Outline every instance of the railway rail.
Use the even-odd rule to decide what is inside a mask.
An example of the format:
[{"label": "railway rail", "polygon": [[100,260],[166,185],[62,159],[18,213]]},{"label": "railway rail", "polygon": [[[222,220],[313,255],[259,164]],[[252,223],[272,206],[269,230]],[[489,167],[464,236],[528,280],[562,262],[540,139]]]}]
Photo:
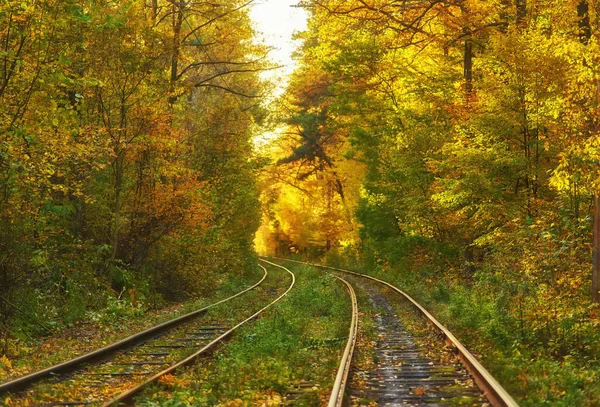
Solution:
[{"label": "railway rail", "polygon": [[[380,405],[449,405],[461,397],[468,399],[472,405],[486,405],[486,398],[492,406],[518,407],[516,402],[462,344],[438,321],[409,295],[386,281],[349,270],[292,260],[276,258],[279,260],[314,266],[327,270],[346,286],[352,305],[352,315],[347,342],[329,399],[328,407],[340,407],[345,404],[360,405],[374,400]],[[238,297],[260,286],[269,274],[266,268],[259,264],[265,273],[260,281],[234,295],[196,311],[163,323],[98,350],[60,364],[0,385],[0,394],[20,392],[26,401],[30,393],[23,393],[35,384],[37,390],[50,394],[51,400],[42,405],[64,406],[89,405],[111,406],[131,403],[135,395],[152,383],[214,350],[216,346],[232,335],[235,330],[253,320],[288,294],[295,284],[295,274],[283,266],[265,259],[259,259],[263,263],[283,269],[291,275],[291,282],[285,291],[263,308],[231,327],[216,321],[197,321],[209,309]],[[390,294],[399,295],[427,319],[454,349],[465,370],[452,364],[435,362],[423,355],[423,351],[397,316],[389,298]],[[354,348],[359,345],[358,332],[359,317],[357,296],[353,285],[361,290],[361,298],[367,298],[378,311],[375,320],[377,327],[376,359],[378,367],[358,368],[353,363]],[[77,382],[76,391],[63,384]],[[478,386],[469,384],[471,377]],[[36,398],[32,405],[40,405]],[[58,385],[53,398],[52,391]]]},{"label": "railway rail", "polygon": [[352,358],[357,341],[358,331],[358,301],[354,290],[351,284],[347,281],[339,276],[334,276],[344,283],[348,290],[352,305],[352,313],[351,322],[349,330],[349,337],[340,364],[336,377],[329,401],[328,407],[340,407],[343,405],[345,392],[351,367]]},{"label": "railway rail", "polygon": [[[282,267],[291,277],[291,282],[285,291],[267,305],[232,327],[228,327],[221,323],[201,321],[199,317],[206,314],[209,309],[228,302],[262,285],[269,273],[266,268],[259,264],[264,273],[260,281],[234,295],[198,310],[158,325],[105,347],[65,362],[8,382],[0,384],[0,394],[13,395],[25,405],[65,406],[94,405],[111,406],[130,402],[135,395],[148,385],[192,362],[201,356],[209,354],[219,344],[232,335],[234,331],[257,317],[288,294],[295,283],[295,275],[290,271]],[[50,400],[39,400],[35,398],[36,391],[49,395]]]},{"label": "railway rail", "polygon": [[[474,404],[486,405],[485,398],[493,407],[519,407],[510,395],[461,343],[453,334],[410,296],[390,283],[374,277],[348,270],[282,258],[274,258],[278,260],[313,266],[350,276],[349,281],[344,280],[352,292],[351,282],[361,287],[373,305],[381,311],[377,318],[378,339],[376,349],[379,366],[369,371],[353,370],[354,381],[362,383],[367,388],[359,389],[349,389],[348,380],[336,381],[328,407],[340,406],[345,393],[353,398],[351,405],[361,404],[360,397],[366,395],[375,400],[381,405],[451,405],[446,403],[457,397],[464,397]],[[422,355],[422,351],[412,336],[399,320],[384,293],[377,289],[366,285],[360,281],[368,281],[376,284],[408,301],[445,339],[452,348],[478,388],[468,388],[468,375],[450,364],[439,364]],[[345,352],[337,376],[345,368],[347,377],[350,363]],[[351,331],[347,346],[353,346],[356,341]],[[459,388],[451,386],[460,382]]]}]

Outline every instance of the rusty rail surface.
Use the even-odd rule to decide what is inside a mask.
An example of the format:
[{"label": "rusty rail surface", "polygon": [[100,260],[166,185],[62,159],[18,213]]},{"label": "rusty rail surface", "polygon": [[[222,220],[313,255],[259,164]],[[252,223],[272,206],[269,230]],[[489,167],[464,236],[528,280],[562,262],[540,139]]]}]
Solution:
[{"label": "rusty rail surface", "polygon": [[162,323],[130,336],[104,347],[72,359],[16,379],[0,384],[0,393],[21,391],[34,383],[52,375],[60,373],[69,373],[74,371],[81,367],[84,363],[89,363],[103,360],[118,351],[132,347],[146,340],[163,333],[190,320],[203,314],[208,310],[218,305],[231,300],[259,286],[266,278],[269,273],[263,268],[264,274],[258,282],[234,295],[184,315]]},{"label": "rusty rail surface", "polygon": [[358,310],[357,297],[351,284],[344,279],[338,276],[334,276],[346,285],[349,293],[352,305],[352,316],[348,341],[343,355],[340,364],[336,377],[329,402],[327,407],[341,407],[343,404],[345,391],[351,366],[352,357],[357,340],[358,326]]},{"label": "rusty rail surface", "polygon": [[[261,259],[265,263],[281,268],[290,274],[292,278],[292,282],[285,292],[270,303],[226,332],[216,338],[198,351],[191,355],[156,374],[140,384],[124,392],[102,405],[102,407],[114,406],[131,403],[133,397],[137,394],[146,386],[155,382],[163,376],[174,372],[178,369],[189,364],[201,356],[209,353],[221,342],[232,335],[235,330],[256,318],[263,312],[278,302],[289,293],[295,283],[295,275],[288,269],[280,265]],[[259,266],[267,273],[267,269],[260,265]]]},{"label": "rusty rail surface", "polygon": [[466,348],[453,334],[424,308],[406,293],[393,285],[383,280],[364,274],[349,270],[334,267],[282,258],[274,257],[275,259],[313,266],[350,274],[369,279],[375,281],[384,285],[403,296],[435,326],[445,337],[447,342],[455,348],[460,361],[462,362],[474,379],[476,384],[482,391],[493,407],[518,407],[518,404],[512,397]]}]

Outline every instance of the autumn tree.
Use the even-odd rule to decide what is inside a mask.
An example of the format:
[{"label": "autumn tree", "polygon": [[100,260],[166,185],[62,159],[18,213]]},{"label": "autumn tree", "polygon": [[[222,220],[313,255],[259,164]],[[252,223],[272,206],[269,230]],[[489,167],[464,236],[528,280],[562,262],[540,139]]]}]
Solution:
[{"label": "autumn tree", "polygon": [[7,1],[0,4],[0,136],[0,185],[2,191],[0,245],[0,313],[3,325],[36,316],[19,314],[18,309],[31,309],[52,320],[62,313],[65,320],[80,318],[88,306],[102,306],[108,296],[126,293],[132,298],[145,298],[157,303],[185,285],[191,295],[207,288],[206,276],[237,266],[243,271],[252,258],[252,239],[259,219],[251,140],[261,124],[263,84],[257,74],[271,67],[266,59],[267,49],[254,42],[247,1],[127,1],[43,2],[33,1]]}]

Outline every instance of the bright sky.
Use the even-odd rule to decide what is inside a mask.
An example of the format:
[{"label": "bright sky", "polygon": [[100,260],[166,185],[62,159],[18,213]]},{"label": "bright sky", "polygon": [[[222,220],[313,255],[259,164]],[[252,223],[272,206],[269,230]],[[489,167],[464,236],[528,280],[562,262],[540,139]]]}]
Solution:
[{"label": "bright sky", "polygon": [[257,30],[263,33],[263,39],[265,43],[275,48],[270,54],[271,60],[285,67],[274,72],[270,73],[269,77],[279,77],[282,81],[278,93],[282,92],[286,82],[287,76],[294,70],[294,62],[291,55],[300,42],[292,40],[292,36],[295,31],[302,31],[306,29],[307,14],[305,9],[291,6],[297,4],[299,0],[256,0],[250,13],[251,18],[255,21]]}]

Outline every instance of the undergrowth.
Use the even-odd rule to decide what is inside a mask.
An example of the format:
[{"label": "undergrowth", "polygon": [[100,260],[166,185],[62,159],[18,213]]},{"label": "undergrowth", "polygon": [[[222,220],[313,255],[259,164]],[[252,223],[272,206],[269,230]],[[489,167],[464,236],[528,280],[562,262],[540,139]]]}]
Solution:
[{"label": "undergrowth", "polygon": [[5,381],[66,360],[106,345],[154,325],[201,308],[209,304],[232,295],[256,283],[263,276],[263,271],[256,266],[251,269],[238,273],[224,273],[212,279],[212,291],[182,303],[173,303],[156,310],[149,309],[144,302],[132,300],[131,295],[125,293],[119,296],[107,295],[104,307],[85,310],[85,321],[74,322],[68,325],[57,325],[54,334],[45,337],[25,336],[12,337],[8,343],[9,354],[0,354],[0,381]]}]

